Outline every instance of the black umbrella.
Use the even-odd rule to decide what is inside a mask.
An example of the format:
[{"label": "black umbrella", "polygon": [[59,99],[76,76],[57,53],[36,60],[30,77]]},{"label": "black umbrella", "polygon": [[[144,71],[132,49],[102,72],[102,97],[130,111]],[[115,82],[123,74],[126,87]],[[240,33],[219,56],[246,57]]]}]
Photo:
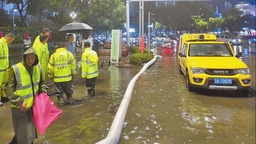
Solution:
[{"label": "black umbrella", "polygon": [[60,32],[76,32],[80,31],[93,30],[93,28],[87,24],[78,22],[72,22],[74,23],[69,23],[64,25],[59,31]]}]

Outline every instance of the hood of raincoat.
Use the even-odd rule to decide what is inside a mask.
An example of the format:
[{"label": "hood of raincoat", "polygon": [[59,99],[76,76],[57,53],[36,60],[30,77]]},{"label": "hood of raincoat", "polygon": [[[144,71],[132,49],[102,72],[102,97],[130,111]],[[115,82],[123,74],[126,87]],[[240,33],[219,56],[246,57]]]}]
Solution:
[{"label": "hood of raincoat", "polygon": [[26,64],[25,61],[25,56],[28,54],[34,54],[36,57],[35,61],[33,65],[33,66],[37,65],[39,61],[38,58],[38,57],[35,50],[33,49],[35,48],[31,48],[27,49],[23,54],[23,58],[22,61],[25,65]]},{"label": "hood of raincoat", "polygon": [[84,54],[83,55],[88,57],[88,59],[92,62],[98,62],[98,58],[99,60],[97,53],[93,50],[90,49],[90,46],[89,48],[85,48],[84,50]]}]

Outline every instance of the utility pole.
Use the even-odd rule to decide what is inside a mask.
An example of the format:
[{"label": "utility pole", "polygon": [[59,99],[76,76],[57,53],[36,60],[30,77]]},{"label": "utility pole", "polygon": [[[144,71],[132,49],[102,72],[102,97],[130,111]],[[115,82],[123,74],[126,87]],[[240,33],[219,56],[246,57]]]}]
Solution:
[{"label": "utility pole", "polygon": [[151,19],[150,21],[151,14],[152,13],[148,12],[148,41],[147,39],[148,47],[149,51],[150,49],[150,42],[151,34],[150,30],[151,26],[151,21],[150,23]]},{"label": "utility pole", "polygon": [[[128,0],[126,1],[133,2],[139,2],[139,38],[141,38],[143,36],[144,32],[144,1],[156,1],[154,2],[159,1],[213,1],[211,0]],[[130,23],[129,18],[127,13],[127,15],[127,26],[130,26]],[[129,3],[126,3],[126,9],[129,9]],[[130,39],[130,35],[127,35],[127,39]],[[128,10],[126,11],[128,12]]]},{"label": "utility pole", "polygon": [[126,23],[127,37],[127,45],[129,49],[130,47],[130,9],[129,11],[130,0],[127,0],[126,3]]}]

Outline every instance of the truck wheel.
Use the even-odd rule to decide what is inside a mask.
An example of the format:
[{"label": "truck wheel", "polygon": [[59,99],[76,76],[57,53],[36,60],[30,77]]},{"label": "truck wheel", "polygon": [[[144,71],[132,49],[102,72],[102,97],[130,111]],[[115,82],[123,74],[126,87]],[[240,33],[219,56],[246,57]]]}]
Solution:
[{"label": "truck wheel", "polygon": [[188,91],[193,92],[194,90],[194,89],[191,84],[189,79],[189,75],[187,71],[186,73],[186,86]]},{"label": "truck wheel", "polygon": [[249,95],[249,89],[244,89],[246,90],[237,90],[237,93],[236,94],[243,97],[248,97]]}]

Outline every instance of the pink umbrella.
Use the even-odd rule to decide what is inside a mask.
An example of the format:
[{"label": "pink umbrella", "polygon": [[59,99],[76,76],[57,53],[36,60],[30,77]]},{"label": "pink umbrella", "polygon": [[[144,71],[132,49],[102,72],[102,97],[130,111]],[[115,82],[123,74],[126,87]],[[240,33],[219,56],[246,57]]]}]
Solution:
[{"label": "pink umbrella", "polygon": [[48,95],[44,93],[39,93],[41,94],[37,94],[35,97],[33,108],[33,117],[34,123],[38,131],[41,135],[44,135],[46,130],[52,123],[58,119],[62,112],[62,110],[58,109],[50,99]]}]

